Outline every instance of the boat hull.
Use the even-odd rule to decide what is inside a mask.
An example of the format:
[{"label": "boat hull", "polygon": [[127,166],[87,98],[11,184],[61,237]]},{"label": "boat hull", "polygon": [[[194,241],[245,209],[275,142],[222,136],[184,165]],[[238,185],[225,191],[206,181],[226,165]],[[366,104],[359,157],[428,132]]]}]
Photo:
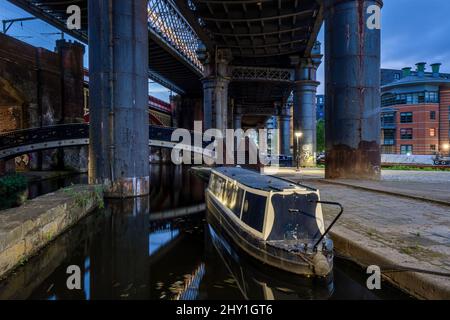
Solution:
[{"label": "boat hull", "polygon": [[328,277],[332,272],[332,257],[327,259],[329,266],[329,272],[317,274],[313,259],[301,253],[293,253],[271,245],[267,242],[261,240],[247,232],[223,211],[219,202],[208,192],[206,192],[206,200],[208,221],[216,225],[225,231],[225,232],[234,243],[238,247],[247,254],[257,260],[272,267],[291,273],[302,276],[311,277]]}]

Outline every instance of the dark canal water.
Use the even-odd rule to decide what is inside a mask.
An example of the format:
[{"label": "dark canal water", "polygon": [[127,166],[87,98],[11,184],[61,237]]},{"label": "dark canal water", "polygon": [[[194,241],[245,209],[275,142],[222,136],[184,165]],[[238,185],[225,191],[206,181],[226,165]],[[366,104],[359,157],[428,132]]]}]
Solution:
[{"label": "dark canal water", "polygon": [[[104,209],[94,212],[49,245],[38,255],[27,262],[11,276],[0,284],[0,299],[32,299],[47,300],[70,299],[408,299],[406,295],[384,283],[381,290],[370,291],[365,287],[366,277],[364,270],[350,263],[336,259],[333,279],[326,281],[316,281],[298,278],[268,269],[239,252],[217,229],[208,224],[204,210],[204,183],[186,168],[170,166],[153,166],[151,195],[145,198],[120,201],[109,201]],[[83,182],[86,176],[64,180],[44,182],[34,186],[37,195],[76,182]],[[81,269],[82,290],[69,290],[66,284],[68,277],[67,268],[74,265]],[[183,211],[191,213],[188,217],[175,217]]]}]

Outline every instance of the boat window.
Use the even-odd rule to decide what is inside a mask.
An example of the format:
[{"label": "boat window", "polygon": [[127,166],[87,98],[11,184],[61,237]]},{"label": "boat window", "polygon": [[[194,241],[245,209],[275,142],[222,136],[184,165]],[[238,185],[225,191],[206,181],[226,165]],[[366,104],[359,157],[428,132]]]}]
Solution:
[{"label": "boat window", "polygon": [[212,176],[211,186],[210,188],[213,194],[217,197],[222,201],[223,201],[223,193],[225,188],[224,183],[225,185],[225,180],[219,176],[215,175]]},{"label": "boat window", "polygon": [[210,178],[209,185],[209,189],[212,190],[210,191],[214,193],[216,180],[216,175],[212,174]]},{"label": "boat window", "polygon": [[266,203],[267,197],[247,192],[245,196],[245,202],[244,209],[242,215],[242,221],[257,231],[262,232],[264,223]]},{"label": "boat window", "polygon": [[240,217],[241,211],[242,203],[244,192],[245,191],[241,189],[237,186],[234,186],[233,190],[233,194],[231,200],[230,206],[229,207],[233,212],[236,216]]}]

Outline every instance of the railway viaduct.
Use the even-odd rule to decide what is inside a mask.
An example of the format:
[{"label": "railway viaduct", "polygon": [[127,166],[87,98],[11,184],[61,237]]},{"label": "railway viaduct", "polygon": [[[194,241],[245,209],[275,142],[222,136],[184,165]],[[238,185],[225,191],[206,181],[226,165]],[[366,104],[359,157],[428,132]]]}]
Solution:
[{"label": "railway viaduct", "polygon": [[[203,120],[204,127],[217,129],[258,127],[265,123],[268,115],[277,115],[279,119],[281,154],[291,154],[292,133],[303,132],[302,140],[294,139],[293,156],[304,166],[313,165],[315,151],[315,95],[317,87],[316,71],[325,56],[327,178],[359,178],[378,179],[380,175],[379,120],[380,96],[380,29],[368,23],[382,6],[382,1],[372,0],[136,0],[111,1],[105,0],[82,0],[75,2],[81,8],[82,24],[80,30],[68,30],[65,23],[68,17],[66,9],[74,1],[9,0],[35,16],[50,23],[89,45],[90,73],[90,166],[89,170],[90,182],[104,184],[111,194],[123,197],[144,195],[149,192],[147,90],[148,78],[155,80],[176,92],[181,97],[174,102],[180,115],[189,110],[187,116],[190,120]],[[325,51],[323,55],[316,36],[325,22]],[[292,93],[293,97],[292,115],[287,100]],[[294,118],[294,131],[289,126],[290,116]],[[179,126],[189,126],[180,120]]]}]

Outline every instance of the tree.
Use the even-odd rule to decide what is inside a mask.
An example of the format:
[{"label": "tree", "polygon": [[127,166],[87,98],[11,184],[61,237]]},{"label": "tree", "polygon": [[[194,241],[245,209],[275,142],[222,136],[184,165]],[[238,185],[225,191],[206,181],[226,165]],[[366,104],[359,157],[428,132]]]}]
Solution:
[{"label": "tree", "polygon": [[317,121],[317,152],[324,152],[325,150],[325,123],[323,119]]}]

